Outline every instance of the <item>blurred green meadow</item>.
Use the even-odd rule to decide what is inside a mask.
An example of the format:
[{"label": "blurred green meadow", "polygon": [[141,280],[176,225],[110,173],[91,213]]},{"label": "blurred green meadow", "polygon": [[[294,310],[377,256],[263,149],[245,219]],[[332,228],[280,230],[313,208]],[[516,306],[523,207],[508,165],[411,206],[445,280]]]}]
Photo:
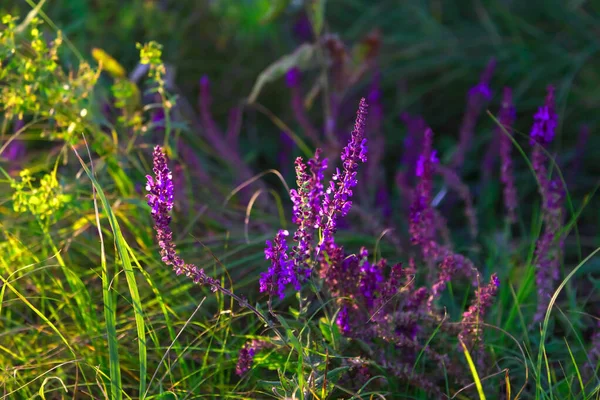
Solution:
[{"label": "blurred green meadow", "polygon": [[[83,1],[77,0],[4,0],[0,6],[0,399],[194,399],[199,398],[278,399],[600,399],[600,246],[598,185],[600,146],[600,3],[595,1],[427,0],[178,0]],[[421,117],[434,133],[439,165],[452,166],[469,106],[468,90],[476,85],[491,59],[497,63],[490,84],[492,95],[479,112],[456,183],[442,175],[434,177],[432,207],[439,216],[444,244],[473,262],[482,281],[453,280],[436,300],[436,313],[415,312],[420,336],[410,351],[381,334],[375,339],[345,334],[338,321],[343,297],[332,289],[326,273],[314,276],[301,290],[287,289],[285,299],[259,292],[259,278],[270,269],[264,246],[280,229],[295,230],[290,190],[297,187],[294,159],[311,157],[318,146],[329,159],[328,177],[340,164],[339,153],[350,137],[360,97],[371,102],[367,119],[368,162],[359,167],[352,211],[340,221],[336,241],[349,257],[367,248],[373,265],[384,257],[390,265],[417,266],[401,291],[415,284],[430,289],[436,279],[411,237],[410,196],[400,178],[409,170],[411,190],[419,183],[414,171],[421,149],[408,141],[413,135],[406,116]],[[545,148],[549,175],[565,189],[560,231],[560,267],[543,320],[535,320],[542,257],[536,251],[547,223],[528,136],[549,84],[555,86],[557,124],[555,140]],[[166,153],[173,180],[172,239],[180,256],[217,280],[224,291],[195,283],[163,262],[147,197],[147,175],[153,176],[153,150],[158,144]],[[470,305],[478,306],[479,290],[496,273],[500,284],[480,328],[482,346],[463,351],[455,333]],[[509,135],[518,203],[514,223],[507,218],[498,140]],[[503,87],[511,87],[517,116],[511,129],[498,129]],[[241,352],[259,342],[250,370],[236,374]],[[397,368],[381,354],[408,355]]]}]

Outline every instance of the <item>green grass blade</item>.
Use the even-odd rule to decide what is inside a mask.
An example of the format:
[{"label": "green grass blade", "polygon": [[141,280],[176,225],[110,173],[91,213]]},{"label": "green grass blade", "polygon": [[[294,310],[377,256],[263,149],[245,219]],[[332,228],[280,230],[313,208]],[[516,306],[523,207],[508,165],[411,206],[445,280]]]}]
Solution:
[{"label": "green grass blade", "polygon": [[[107,215],[112,230],[114,234],[115,245],[120,258],[122,262],[130,294],[134,312],[136,324],[139,355],[140,383],[139,390],[141,396],[146,390],[147,368],[147,354],[145,332],[145,324],[143,316],[142,307],[130,257],[129,258],[128,247],[120,229],[119,224],[105,195],[100,185],[95,178],[92,172],[87,167],[74,148],[73,148],[82,166],[92,183]],[[109,311],[109,315],[111,324],[115,322],[112,318],[117,316]],[[118,367],[118,353],[113,355],[112,359],[115,359]],[[116,366],[111,362],[111,370]],[[113,345],[116,346],[116,336],[115,336]],[[109,300],[109,296],[105,296],[105,300]],[[115,347],[112,351],[117,351]],[[111,329],[115,327],[113,324]]]},{"label": "green grass blade", "polygon": [[480,400],[486,400],[486,399],[481,382],[480,378],[479,378],[477,370],[465,344],[461,340],[460,343],[464,351],[465,356],[475,383]]}]

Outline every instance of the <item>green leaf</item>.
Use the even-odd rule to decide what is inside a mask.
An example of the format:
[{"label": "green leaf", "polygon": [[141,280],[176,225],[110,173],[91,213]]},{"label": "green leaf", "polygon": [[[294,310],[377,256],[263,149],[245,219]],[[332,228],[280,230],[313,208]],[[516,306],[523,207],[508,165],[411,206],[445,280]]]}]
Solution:
[{"label": "green leaf", "polygon": [[322,317],[319,321],[319,327],[322,334],[324,338],[328,343],[332,343],[333,341],[334,335],[332,327],[324,317]]},{"label": "green leaf", "polygon": [[475,384],[480,400],[486,400],[481,381],[478,375],[477,369],[467,348],[463,341],[459,341],[464,351],[465,357],[469,366],[469,368],[474,379]]}]

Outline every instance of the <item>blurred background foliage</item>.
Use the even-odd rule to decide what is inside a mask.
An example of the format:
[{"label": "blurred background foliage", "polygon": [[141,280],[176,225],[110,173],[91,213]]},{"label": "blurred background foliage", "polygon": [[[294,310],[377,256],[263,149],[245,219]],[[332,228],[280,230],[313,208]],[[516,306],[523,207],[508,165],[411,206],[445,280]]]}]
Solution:
[{"label": "blurred background foliage", "polygon": [[[527,119],[540,102],[547,84],[556,83],[563,117],[561,141],[571,141],[577,128],[575,122],[597,123],[598,115],[594,111],[600,101],[600,94],[597,90],[600,41],[600,3],[592,1],[543,0],[523,2],[507,0],[475,0],[471,1],[415,0],[400,2],[389,0],[329,0],[325,2],[326,18],[325,31],[338,34],[347,45],[355,44],[373,30],[380,30],[382,42],[378,63],[381,69],[388,137],[393,138],[401,128],[397,116],[400,111],[407,110],[422,114],[440,135],[454,137],[464,108],[466,90],[475,83],[490,57],[496,57],[498,65],[492,84],[497,88],[507,85],[514,87],[516,104],[520,116]],[[281,0],[144,0],[116,1],[49,0],[43,9],[88,60],[93,48],[101,48],[117,60],[130,72],[139,60],[134,43],[155,40],[164,45],[164,61],[175,67],[177,84],[193,105],[198,92],[198,79],[206,73],[214,84],[214,113],[224,119],[229,108],[248,95],[257,75],[273,61],[292,50],[311,35],[302,34],[304,7],[301,1]],[[282,85],[271,85],[260,100],[277,115],[285,115],[289,107],[279,99]],[[3,11],[24,16],[35,3],[31,0],[7,0],[0,7]],[[500,91],[496,89],[495,98],[497,104]]]}]

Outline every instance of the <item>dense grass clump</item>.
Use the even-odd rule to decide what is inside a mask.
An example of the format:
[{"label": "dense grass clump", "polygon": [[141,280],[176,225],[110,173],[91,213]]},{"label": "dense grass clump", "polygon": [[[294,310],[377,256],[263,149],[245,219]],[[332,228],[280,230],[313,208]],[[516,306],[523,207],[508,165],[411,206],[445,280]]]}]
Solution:
[{"label": "dense grass clump", "polygon": [[141,2],[105,6],[25,1],[0,5],[0,398],[84,398],[133,399],[243,398],[320,399],[356,398],[441,399],[593,399],[600,396],[600,342],[595,169],[588,163],[596,154],[594,101],[597,38],[586,31],[597,20],[593,3],[530,6],[493,1],[449,8],[441,2],[406,3],[349,1]]}]

